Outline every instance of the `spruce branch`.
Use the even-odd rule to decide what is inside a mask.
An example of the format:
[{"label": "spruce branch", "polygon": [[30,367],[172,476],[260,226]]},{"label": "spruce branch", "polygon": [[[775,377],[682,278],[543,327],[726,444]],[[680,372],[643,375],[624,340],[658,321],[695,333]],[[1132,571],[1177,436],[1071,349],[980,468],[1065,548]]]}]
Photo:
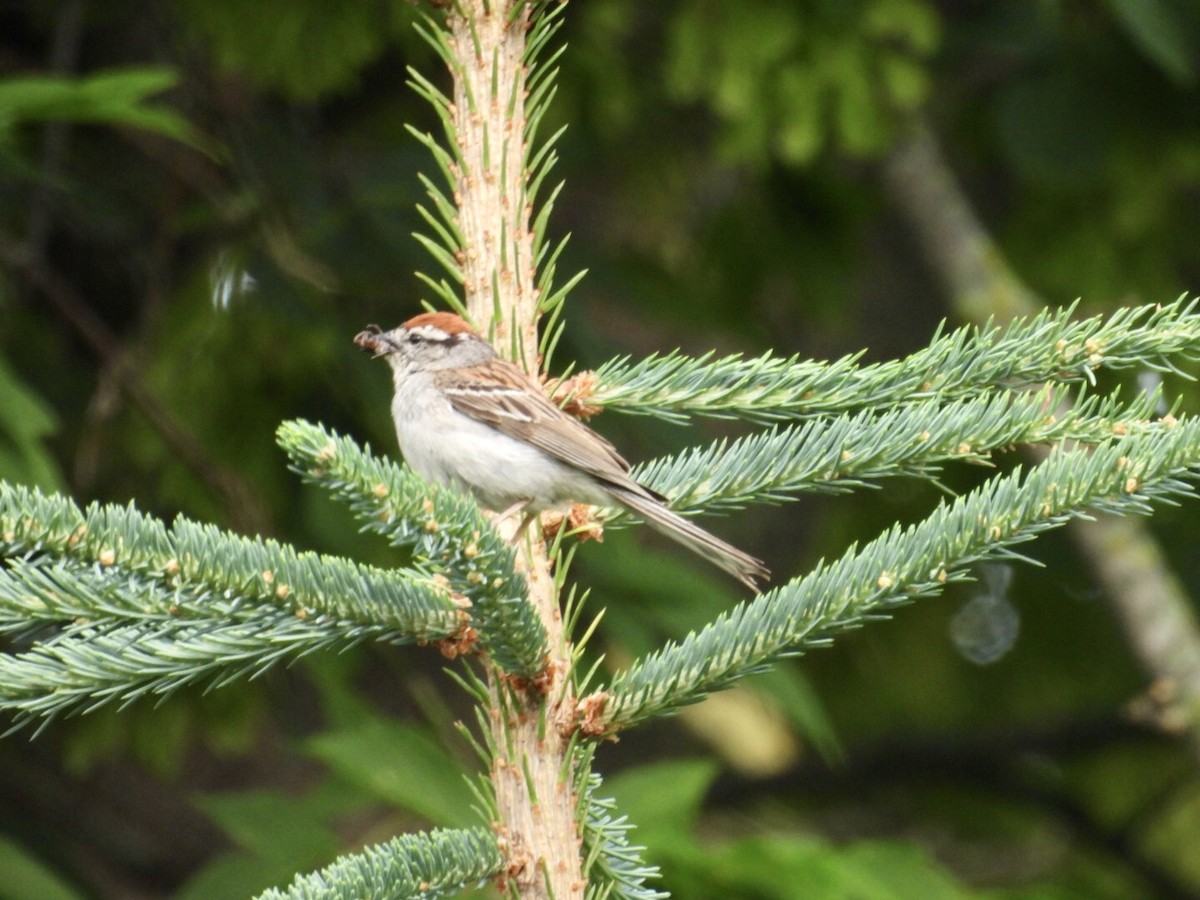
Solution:
[{"label": "spruce branch", "polygon": [[764,355],[748,360],[738,355],[717,359],[711,354],[693,358],[674,353],[633,362],[627,356],[605,364],[596,372],[597,386],[586,402],[591,406],[682,421],[695,414],[768,423],[858,409],[882,409],[924,398],[959,399],[999,384],[1017,388],[1049,382],[1093,382],[1096,369],[1138,367],[1180,373],[1175,361],[1200,360],[1200,299],[1180,298],[1171,304],[1122,308],[1107,316],[1071,321],[1076,305],[1042,312],[1001,327],[993,323],[961,328],[936,338],[929,346],[904,359],[860,366],[857,354],[827,363]]},{"label": "spruce branch", "polygon": [[967,567],[984,559],[1018,557],[1011,547],[1094,510],[1137,515],[1151,512],[1151,501],[1168,502],[1193,490],[1189,482],[1200,468],[1200,420],[1171,421],[1126,438],[1113,440],[1093,450],[1056,450],[1038,467],[995,479],[950,504],[941,505],[925,521],[908,528],[894,527],[869,544],[729,612],[704,629],[649,656],[615,677],[611,685],[579,703],[584,729],[591,733],[611,733],[649,716],[666,714],[768,666],[772,661],[827,644],[835,633],[890,614],[892,608],[941,591],[948,582],[967,579]]},{"label": "spruce branch", "polygon": [[0,570],[0,630],[12,634],[18,647],[30,640],[29,648],[0,655],[0,708],[15,714],[15,728],[41,717],[44,725],[60,714],[92,711],[113,702],[127,704],[149,695],[161,700],[183,687],[201,682],[219,688],[243,677],[254,677],[272,666],[321,649],[344,650],[366,639],[411,642],[415,637],[381,625],[368,625],[321,615],[301,618],[293,611],[276,606],[248,603],[241,598],[167,586],[145,575],[95,567],[66,559],[43,564],[21,559]]},{"label": "spruce branch", "polygon": [[429,578],[410,571],[377,569],[334,557],[296,551],[274,541],[238,536],[179,517],[171,527],[128,506],[92,504],[82,511],[71,499],[0,481],[0,558],[40,555],[73,560],[146,577],[172,589],[176,587],[239,598],[246,602],[277,607],[297,617],[324,616],[367,625],[378,625],[422,641],[452,634],[458,626],[458,611],[446,591]]},{"label": "spruce branch", "polygon": [[1115,396],[1082,396],[1074,406],[1067,407],[1068,385],[1039,391],[985,393],[960,401],[921,400],[899,406],[880,414],[864,411],[829,420],[817,419],[691,450],[635,467],[634,474],[639,481],[671,498],[673,509],[685,514],[740,508],[750,503],[786,500],[802,492],[844,493],[886,477],[901,475],[934,478],[949,461],[989,464],[991,452],[1022,444],[1052,444],[1064,441],[1092,444],[1149,427],[1160,398],[1157,393],[1143,393],[1127,404]]},{"label": "spruce branch", "polygon": [[0,633],[12,634],[37,633],[46,627],[102,620],[159,625],[186,622],[215,622],[260,620],[264,615],[280,612],[296,618],[295,613],[277,606],[248,603],[240,597],[174,585],[115,567],[96,566],[75,560],[35,554],[30,556],[10,559],[0,568]]},{"label": "spruce branch", "polygon": [[663,900],[670,895],[647,887],[646,882],[661,878],[659,867],[646,864],[640,856],[645,847],[632,844],[629,840],[629,834],[635,827],[626,816],[614,814],[615,804],[613,800],[597,796],[602,783],[599,774],[591,773],[584,791],[585,821],[582,829],[583,837],[584,869],[588,878],[587,898],[624,898],[628,900]]},{"label": "spruce branch", "polygon": [[309,482],[320,485],[349,506],[365,530],[381,534],[395,546],[412,548],[416,564],[446,581],[452,593],[468,600],[470,616],[481,642],[498,665],[511,674],[531,678],[543,668],[548,652],[544,627],[526,596],[525,579],[514,571],[515,553],[483,516],[473,498],[461,492],[427,483],[408,468],[375,456],[349,438],[304,421],[288,421],[277,430],[277,441],[290,458],[291,468]]},{"label": "spruce branch", "polygon": [[0,708],[16,714],[17,727],[35,718],[94,709],[111,702],[127,703],[149,694],[162,698],[187,685],[202,683],[218,686],[319,649],[344,649],[366,639],[403,643],[444,638],[459,630],[461,613],[444,588],[420,573],[372,569],[342,559],[298,552],[270,541],[236,536],[180,518],[171,527],[132,508],[94,504],[83,511],[67,498],[0,482],[0,633],[8,634],[16,649],[0,656]]},{"label": "spruce branch", "polygon": [[358,853],[342,856],[329,866],[315,873],[298,876],[287,889],[271,889],[259,895],[258,900],[362,900],[366,898],[434,898],[477,886],[500,871],[505,863],[494,836],[487,828],[439,829],[428,832],[402,835]]}]

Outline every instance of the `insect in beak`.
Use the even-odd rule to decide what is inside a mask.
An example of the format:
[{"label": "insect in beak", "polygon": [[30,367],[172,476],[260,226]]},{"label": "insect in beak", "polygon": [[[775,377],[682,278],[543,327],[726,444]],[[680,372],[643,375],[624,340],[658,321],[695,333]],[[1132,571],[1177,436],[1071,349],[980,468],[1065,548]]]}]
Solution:
[{"label": "insect in beak", "polygon": [[365,350],[372,352],[375,358],[392,353],[396,348],[394,342],[381,329],[378,325],[372,324],[355,336],[354,343]]}]

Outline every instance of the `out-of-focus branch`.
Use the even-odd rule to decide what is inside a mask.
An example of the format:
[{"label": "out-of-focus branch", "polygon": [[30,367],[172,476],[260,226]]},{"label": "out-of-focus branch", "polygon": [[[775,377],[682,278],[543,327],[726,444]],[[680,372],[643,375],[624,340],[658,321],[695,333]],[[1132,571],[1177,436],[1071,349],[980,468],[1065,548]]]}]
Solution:
[{"label": "out-of-focus branch", "polygon": [[886,160],[883,169],[885,183],[899,211],[907,220],[928,262],[942,280],[954,311],[965,321],[980,323],[992,317],[1002,322],[1035,313],[1045,304],[1017,277],[979,220],[944,159],[934,138],[927,130],[920,129],[906,141],[900,143]]},{"label": "out-of-focus branch", "polygon": [[[28,217],[27,245],[32,259],[42,262],[49,235],[58,193],[55,183],[61,175],[72,125],[69,121],[55,121],[47,124],[43,132],[41,170],[42,179],[33,188]],[[57,12],[53,41],[49,62],[49,70],[57,75],[75,72],[82,35],[86,5],[85,0],[69,0],[62,4]]]},{"label": "out-of-focus branch", "polygon": [[[1077,521],[1070,526],[1070,533],[1108,595],[1140,662],[1156,681],[1152,695],[1167,707],[1158,722],[1167,727],[1187,730],[1198,760],[1200,756],[1200,625],[1181,583],[1172,573],[1159,546],[1146,527],[1136,520],[1102,516],[1091,522]],[[953,309],[965,320],[981,322],[990,317],[1002,320],[1035,312],[1045,304],[1019,279],[979,220],[945,160],[932,133],[920,127],[908,139],[898,144],[882,166],[883,180],[899,211],[907,220],[929,264],[942,279]]]},{"label": "out-of-focus branch", "polygon": [[9,235],[0,234],[0,263],[19,272],[27,281],[88,345],[135,407],[142,413],[179,460],[222,499],[233,526],[239,530],[253,534],[267,532],[269,519],[255,490],[239,475],[214,461],[196,438],[180,425],[158,398],[142,381],[126,357],[117,338],[69,282],[47,266],[31,258],[25,248]]}]

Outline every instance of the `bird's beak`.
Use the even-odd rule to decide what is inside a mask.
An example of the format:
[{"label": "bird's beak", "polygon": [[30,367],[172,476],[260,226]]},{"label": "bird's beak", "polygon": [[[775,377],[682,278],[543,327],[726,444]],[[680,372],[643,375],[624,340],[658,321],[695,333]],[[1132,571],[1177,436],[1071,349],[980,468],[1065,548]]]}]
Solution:
[{"label": "bird's beak", "polygon": [[361,348],[373,353],[374,359],[394,352],[397,348],[396,343],[389,333],[383,332],[378,325],[371,324],[365,330],[357,334],[354,339],[355,344]]}]

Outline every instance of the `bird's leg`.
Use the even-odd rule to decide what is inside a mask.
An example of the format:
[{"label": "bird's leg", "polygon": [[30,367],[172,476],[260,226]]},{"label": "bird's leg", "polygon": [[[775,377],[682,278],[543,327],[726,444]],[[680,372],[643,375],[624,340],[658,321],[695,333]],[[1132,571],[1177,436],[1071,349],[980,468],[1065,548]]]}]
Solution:
[{"label": "bird's leg", "polygon": [[527,511],[532,501],[527,499],[522,499],[512,504],[502,511],[496,513],[494,521],[498,524],[508,520],[520,511],[524,513],[515,531],[509,538],[509,543],[515,545],[526,531],[533,520],[537,517],[538,513]]},{"label": "bird's leg", "polygon": [[515,513],[521,510],[529,505],[531,501],[527,499],[521,499],[502,510],[495,513],[495,521],[503,521],[509,518]]},{"label": "bird's leg", "polygon": [[539,513],[533,512],[526,512],[522,518],[513,537],[513,543],[516,543],[522,536],[526,534],[531,523],[538,518]]}]

